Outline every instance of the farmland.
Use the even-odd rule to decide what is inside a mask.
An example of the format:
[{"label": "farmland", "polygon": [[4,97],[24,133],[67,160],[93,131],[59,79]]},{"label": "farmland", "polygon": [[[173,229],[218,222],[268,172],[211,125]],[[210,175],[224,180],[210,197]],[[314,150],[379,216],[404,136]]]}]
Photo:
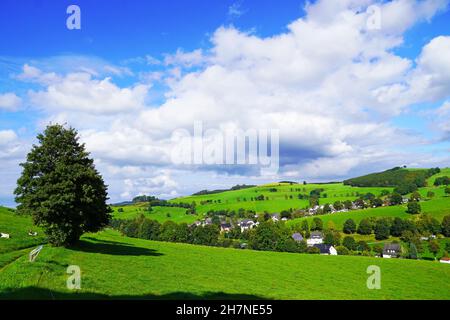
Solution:
[{"label": "farmland", "polygon": [[[446,265],[425,261],[418,261],[345,256],[326,256],[218,248],[133,239],[121,236],[115,231],[107,230],[101,233],[85,235],[78,246],[68,249],[45,246],[37,261],[30,264],[24,256],[4,267],[0,273],[0,298],[80,299],[117,298],[157,299],[204,298],[214,299],[223,298],[272,299],[450,299],[450,268]],[[79,265],[82,272],[82,289],[76,292],[69,291],[65,286],[67,277],[66,270],[67,265]],[[381,290],[369,290],[366,286],[367,275],[366,270],[371,264],[381,267]]]},{"label": "farmland", "polygon": [[[167,220],[173,221],[179,223],[191,223],[198,219],[198,217],[194,215],[190,215],[186,214],[186,209],[178,207],[170,207],[158,206],[152,207],[152,211],[148,211],[147,208],[148,206],[144,203],[138,203],[138,204],[122,206],[113,206],[113,217],[116,219],[132,219],[142,214],[148,218],[159,222],[163,222]],[[120,207],[124,212],[118,212]]]},{"label": "farmland", "polygon": [[[210,210],[237,210],[241,208],[249,210],[253,210],[257,213],[270,212],[278,212],[285,210],[300,208],[305,208],[308,204],[308,200],[302,199],[298,199],[298,194],[309,194],[312,190],[321,188],[324,189],[323,194],[326,194],[326,198],[320,199],[324,202],[332,203],[335,201],[343,201],[349,199],[355,199],[358,193],[371,193],[378,195],[384,190],[392,191],[393,188],[385,187],[358,187],[346,186],[342,183],[314,184],[306,184],[272,183],[240,190],[228,191],[221,193],[207,195],[191,196],[174,199],[170,201],[176,202],[191,203],[195,201],[198,213],[205,213]],[[259,201],[250,199],[262,195],[268,198],[268,200]],[[201,203],[209,200],[212,203]],[[269,191],[275,188],[276,192]]]},{"label": "farmland", "polygon": [[[42,230],[34,226],[30,218],[15,215],[12,210],[0,207],[0,231],[11,234],[11,239],[0,239],[0,299],[18,298],[61,299],[304,299],[450,299],[450,267],[434,261],[399,259],[382,259],[373,257],[352,255],[326,256],[310,254],[247,250],[148,240],[127,237],[110,228],[95,234],[85,234],[77,245],[66,248],[47,246]],[[322,189],[320,200],[321,204],[354,199],[369,192],[379,197],[383,190],[392,191],[393,187],[352,187],[342,183],[308,184],[274,183],[237,190],[179,198],[168,201],[175,203],[196,203],[197,214],[186,214],[186,208],[166,206],[153,206],[150,211],[146,202],[113,206],[113,218],[131,220],[141,215],[159,222],[169,221],[190,223],[204,218],[204,214],[210,210],[236,210],[242,208],[260,213],[304,208],[310,205],[306,199],[298,199],[298,194],[308,194],[315,189]],[[366,217],[398,217],[403,219],[412,218],[406,211],[406,204],[319,215],[325,226],[332,220],[337,230],[342,230],[343,223],[350,218],[357,223]],[[427,186],[419,189],[422,211],[439,220],[450,213],[449,197],[444,192],[445,187],[432,185],[436,176],[450,175],[450,169],[444,169],[440,174],[429,178]],[[82,289],[74,292],[66,288],[66,268],[70,265],[80,266],[82,273]],[[366,288],[367,268],[370,264],[381,267],[382,285],[380,290],[370,290]],[[373,235],[354,234],[355,240],[365,240],[370,246],[399,239],[395,236],[385,241],[376,241]],[[28,252],[37,244],[44,244],[44,248],[35,263],[28,262]],[[306,219],[310,222],[316,215],[286,221],[287,226],[295,225]],[[426,242],[420,257],[435,260]],[[448,239],[441,237],[439,256],[443,255]],[[38,231],[38,236],[32,237],[27,234],[29,230]],[[264,194],[264,200],[250,200]],[[427,197],[430,191],[434,193],[434,197]]]}]

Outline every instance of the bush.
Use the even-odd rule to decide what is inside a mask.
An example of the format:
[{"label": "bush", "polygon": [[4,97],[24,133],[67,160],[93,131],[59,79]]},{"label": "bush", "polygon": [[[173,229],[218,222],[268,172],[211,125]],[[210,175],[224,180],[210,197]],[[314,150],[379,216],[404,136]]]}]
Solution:
[{"label": "bush", "polygon": [[360,222],[357,230],[358,234],[364,235],[368,235],[372,233],[372,226],[371,222],[367,219],[362,219]]},{"label": "bush", "polygon": [[386,219],[380,219],[376,222],[374,231],[376,240],[384,240],[389,238],[390,234],[390,225],[388,220]]},{"label": "bush", "polygon": [[338,255],[349,255],[350,253],[350,252],[346,247],[342,246],[337,246],[336,249]]},{"label": "bush", "polygon": [[450,215],[446,215],[443,219],[441,227],[442,229],[442,234],[446,237],[450,237]]},{"label": "bush", "polygon": [[308,247],[307,249],[307,253],[314,254],[320,254],[320,249],[316,247]]},{"label": "bush", "polygon": [[343,228],[343,232],[347,234],[351,234],[355,233],[357,228],[356,225],[356,224],[353,219],[347,219],[344,223]]},{"label": "bush", "polygon": [[349,236],[345,236],[342,242],[342,245],[348,249],[349,250],[355,250],[357,249],[357,245],[356,242],[353,237]]},{"label": "bush", "polygon": [[419,203],[416,201],[415,200],[408,202],[407,207],[407,208],[406,212],[412,214],[419,214],[421,211],[421,207]]}]

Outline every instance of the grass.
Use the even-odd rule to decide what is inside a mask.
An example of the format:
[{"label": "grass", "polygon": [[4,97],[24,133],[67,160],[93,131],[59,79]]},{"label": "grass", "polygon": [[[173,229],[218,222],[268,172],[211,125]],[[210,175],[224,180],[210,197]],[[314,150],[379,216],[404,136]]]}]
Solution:
[{"label": "grass", "polygon": [[[0,232],[10,234],[10,239],[0,238],[0,254],[14,251],[35,246],[44,242],[45,242],[45,237],[41,229],[34,226],[30,218],[28,217],[24,217],[13,214],[9,209],[0,206]],[[38,232],[38,236],[28,236],[28,230],[32,230]]]},{"label": "grass", "polygon": [[[85,235],[77,246],[70,248],[57,248],[46,245],[35,263],[28,262],[27,255],[31,247],[46,242],[41,230],[33,226],[30,218],[17,216],[5,208],[0,208],[0,231],[11,234],[11,239],[0,239],[0,299],[107,299],[111,298],[134,299],[450,299],[450,266],[432,261],[420,261],[353,256],[327,256],[231,249],[149,241],[124,237],[112,230]],[[196,202],[199,215],[185,215],[185,208],[171,207],[154,207],[152,212],[146,211],[146,204],[113,207],[115,218],[130,219],[142,214],[161,222],[168,220],[190,223],[201,218],[202,214],[210,210],[251,208],[259,213],[266,211],[275,212],[291,208],[295,209],[305,207],[308,202],[295,198],[299,193],[308,194],[312,189],[323,188],[328,198],[320,198],[321,203],[331,203],[337,200],[356,199],[356,192],[380,194],[381,190],[390,188],[365,188],[345,186],[341,183],[296,185],[274,183],[251,188],[208,195],[186,197],[170,200],[177,202]],[[408,218],[405,205],[353,211],[319,216],[326,225],[331,219],[339,230],[346,219],[351,218],[358,222],[365,217],[395,217]],[[450,212],[450,197],[445,196],[443,187],[433,187],[434,176],[427,181],[429,186],[418,190],[424,199],[429,190],[436,194],[431,200],[421,201],[422,211],[440,220]],[[67,275],[66,270],[69,265],[79,265],[82,273],[82,289],[74,292],[66,288]],[[381,290],[368,290],[366,284],[368,275],[366,271],[371,264],[381,267]],[[249,201],[260,194],[270,198],[264,201]],[[373,235],[364,237],[355,235],[356,239],[371,242]],[[31,237],[27,234],[30,229],[39,232],[39,237]],[[450,175],[450,169],[443,169],[438,176]],[[423,257],[432,258],[426,244]],[[297,223],[302,219],[313,219],[308,217],[289,221],[288,224]],[[217,203],[199,204],[204,200],[215,200]],[[441,249],[449,239],[440,239]],[[277,188],[277,192],[270,192],[269,188]]]},{"label": "grass", "polygon": [[[143,203],[138,204],[123,206],[116,206],[112,207],[114,212],[113,213],[113,217],[117,219],[132,219],[142,214],[143,214],[148,218],[162,223],[163,222],[169,220],[173,221],[177,223],[191,223],[201,218],[199,216],[195,215],[186,214],[186,209],[179,207],[165,207],[157,206],[153,207],[151,212],[147,211],[147,204]],[[119,208],[123,208],[123,212],[118,212]]]},{"label": "grass", "polygon": [[[258,213],[262,213],[266,211],[272,213],[284,210],[304,208],[309,204],[308,200],[298,199],[299,194],[309,194],[313,189],[324,188],[323,194],[327,194],[327,198],[320,198],[321,203],[332,203],[336,201],[343,201],[349,199],[353,200],[357,198],[357,193],[366,193],[370,192],[378,196],[382,190],[387,190],[392,191],[393,188],[378,187],[374,188],[370,187],[358,187],[346,186],[341,183],[315,184],[309,184],[305,185],[301,184],[278,183],[274,183],[238,190],[228,191],[215,194],[205,195],[191,196],[174,199],[170,201],[176,202],[191,203],[195,200],[196,204],[197,212],[201,214],[211,210],[223,210],[227,209],[237,211],[240,207],[249,210],[253,210]],[[270,199],[262,201],[251,201],[251,198],[262,195]],[[211,200],[214,203],[201,204],[201,201]],[[278,192],[271,192],[270,188],[276,188]],[[301,189],[295,192],[296,187]],[[289,199],[291,195],[293,199]]]},{"label": "grass", "polygon": [[[344,256],[327,256],[241,250],[149,241],[124,237],[111,229],[97,234],[86,235],[78,246],[70,249],[45,246],[35,263],[29,263],[25,257],[21,257],[0,270],[0,298],[38,298],[42,299],[113,298],[163,299],[174,298],[215,298],[310,299],[450,299],[450,266],[435,262]],[[81,290],[77,292],[66,290],[67,265],[79,265],[82,275]],[[369,275],[365,272],[370,264],[381,267],[381,290],[368,290],[365,284]]]},{"label": "grass", "polygon": [[[342,230],[344,222],[348,219],[353,219],[358,224],[362,219],[372,217],[398,217],[404,219],[414,217],[410,214],[406,213],[406,205],[401,205],[399,206],[393,206],[356,210],[345,212],[322,215],[310,216],[291,220],[286,223],[289,225],[299,223],[305,219],[310,223],[316,217],[320,218],[324,223],[325,227],[329,221],[333,221],[333,222],[338,230]],[[421,202],[420,204],[422,208],[422,213],[426,213],[432,216],[441,222],[444,216],[450,214],[450,198],[446,197],[439,198],[437,197],[434,199]]]}]

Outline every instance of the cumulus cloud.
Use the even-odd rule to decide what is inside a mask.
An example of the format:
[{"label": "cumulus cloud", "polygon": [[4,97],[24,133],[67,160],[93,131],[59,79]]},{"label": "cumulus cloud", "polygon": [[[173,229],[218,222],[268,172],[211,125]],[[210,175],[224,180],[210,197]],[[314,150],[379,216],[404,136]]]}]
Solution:
[{"label": "cumulus cloud", "polygon": [[0,110],[12,111],[16,111],[21,105],[23,100],[14,93],[10,92],[8,93],[0,94]]},{"label": "cumulus cloud", "polygon": [[54,75],[51,80],[47,80],[47,76],[41,74],[39,70],[35,68],[27,68],[26,76],[39,81],[49,81],[49,85],[43,90],[29,92],[30,101],[35,105],[42,106],[55,112],[67,110],[74,111],[79,111],[89,113],[102,114],[128,112],[142,108],[145,104],[145,99],[149,88],[147,85],[139,84],[129,88],[120,88],[112,82],[111,78],[97,79],[93,79],[89,73],[71,73],[63,77]]},{"label": "cumulus cloud", "polygon": [[[179,51],[165,57],[163,64],[167,67],[165,75],[151,71],[142,74],[142,78],[150,81],[165,78],[169,87],[162,105],[149,107],[145,102],[150,87],[139,84],[129,87],[119,87],[109,78],[100,78],[87,72],[60,75],[25,66],[21,78],[41,82],[46,90],[31,91],[29,95],[34,105],[42,106],[56,119],[64,119],[69,123],[83,121],[82,139],[95,157],[100,160],[114,182],[122,181],[123,188],[114,192],[124,197],[146,192],[162,192],[167,195],[177,192],[184,172],[172,163],[169,156],[173,143],[170,138],[175,129],[185,129],[191,132],[195,121],[202,121],[205,129],[279,129],[281,164],[279,175],[299,178],[333,179],[370,169],[411,162],[411,154],[401,146],[422,139],[396,128],[390,122],[391,118],[407,111],[412,104],[442,99],[449,96],[449,37],[442,36],[431,40],[423,49],[416,61],[396,55],[392,50],[403,43],[403,32],[418,22],[429,20],[447,5],[447,1],[411,1],[401,0],[378,3],[367,0],[346,0],[342,1],[316,1],[305,6],[306,15],[289,24],[285,32],[267,38],[231,27],[220,27],[212,34],[210,50]],[[366,9],[374,3],[380,8],[381,29],[370,30],[367,25],[370,14]],[[221,180],[226,174],[215,166],[197,166],[198,172],[216,171]],[[436,159],[425,155],[414,157],[414,163],[425,163]],[[108,120],[99,127],[97,114]],[[123,171],[132,177],[123,178]],[[260,179],[252,174],[246,178]],[[191,176],[190,184],[197,178]]]}]

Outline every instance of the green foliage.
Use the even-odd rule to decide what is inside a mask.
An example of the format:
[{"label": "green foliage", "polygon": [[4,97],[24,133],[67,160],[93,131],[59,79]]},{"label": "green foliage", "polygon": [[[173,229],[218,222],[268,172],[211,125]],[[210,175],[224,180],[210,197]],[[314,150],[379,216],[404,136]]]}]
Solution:
[{"label": "green foliage", "polygon": [[383,251],[383,245],[382,245],[378,243],[373,246],[373,251],[379,256],[381,256]]},{"label": "green foliage", "polygon": [[373,226],[369,219],[365,218],[367,219],[362,219],[360,222],[357,230],[358,234],[365,235],[371,234],[373,229]]},{"label": "green foliage", "polygon": [[438,220],[426,214],[422,214],[424,215],[419,216],[417,220],[416,221],[416,226],[419,233],[424,235],[431,234],[435,234],[435,235],[441,232],[441,225]]},{"label": "green foliage", "polygon": [[350,250],[344,246],[338,246],[334,249],[336,249],[338,255],[348,255],[350,254]]},{"label": "green foliage", "polygon": [[323,222],[320,218],[316,217],[314,218],[313,219],[310,228],[311,231],[322,231],[323,229]]},{"label": "green foliage", "polygon": [[353,219],[347,219],[344,223],[343,228],[343,232],[347,234],[351,234],[355,233],[357,228],[356,225],[356,224]]},{"label": "green foliage", "polygon": [[276,250],[278,246],[278,242],[282,240],[283,236],[282,225],[280,224],[274,223],[271,221],[267,221],[259,224],[255,231],[251,233],[250,241],[250,245],[252,249],[259,250]]},{"label": "green foliage", "polygon": [[411,259],[417,259],[418,255],[418,252],[415,244],[411,242],[410,244],[409,242],[408,254],[408,258]]},{"label": "green foliage", "polygon": [[349,250],[355,250],[359,247],[358,246],[354,238],[350,236],[345,236],[342,242],[342,245],[345,247]]},{"label": "green foliage", "polygon": [[431,240],[428,245],[429,250],[436,258],[436,256],[440,249],[440,246],[438,242],[434,240]]},{"label": "green foliage", "polygon": [[323,242],[326,244],[336,246],[340,245],[340,241],[341,237],[340,233],[338,231],[330,230],[326,230],[324,234],[324,237]]},{"label": "green foliage", "polygon": [[445,237],[450,237],[450,215],[447,215],[443,218],[442,223],[442,232]]},{"label": "green foliage", "polygon": [[365,252],[369,252],[370,250],[370,248],[368,244],[367,243],[367,242],[360,240],[362,241],[358,241],[356,245],[356,250]]},{"label": "green foliage", "polygon": [[389,238],[390,234],[390,227],[391,227],[388,219],[380,219],[376,221],[375,228],[374,227],[375,239],[378,240],[384,240]]},{"label": "green foliage", "polygon": [[84,232],[96,232],[108,224],[110,217],[111,210],[107,204],[107,188],[101,176],[95,168],[94,163],[85,150],[84,144],[80,144],[76,130],[72,128],[67,129],[60,125],[50,125],[45,129],[44,133],[37,136],[38,144],[33,146],[27,157],[26,162],[21,164],[23,169],[21,177],[17,180],[17,187],[15,191],[19,214],[31,215],[35,224],[43,228],[51,244],[57,246],[74,244]]},{"label": "green foliage", "polygon": [[439,177],[435,179],[434,184],[435,186],[446,185],[450,185],[450,178],[447,176],[441,176],[443,177]]},{"label": "green foliage", "polygon": [[391,205],[398,205],[402,204],[403,200],[401,194],[394,192],[389,197],[389,201]]},{"label": "green foliage", "polygon": [[421,208],[420,204],[416,201],[415,200],[413,201],[409,201],[407,205],[407,209],[406,212],[412,214],[419,214],[421,212]]},{"label": "green foliage", "polygon": [[426,182],[426,179],[432,175],[437,173],[435,169],[426,170],[424,169],[410,170],[398,167],[378,173],[374,173],[359,177],[345,180],[343,184],[347,185],[363,187],[399,187],[403,190],[415,186],[415,188],[425,186]]}]

